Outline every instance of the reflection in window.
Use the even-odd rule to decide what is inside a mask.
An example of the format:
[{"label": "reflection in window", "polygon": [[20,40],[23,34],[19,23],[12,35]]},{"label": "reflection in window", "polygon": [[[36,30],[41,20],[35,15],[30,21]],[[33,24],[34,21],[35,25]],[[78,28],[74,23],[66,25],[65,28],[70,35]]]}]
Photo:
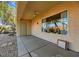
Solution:
[{"label": "reflection in window", "polygon": [[50,32],[54,33],[63,34],[67,34],[67,30],[68,32],[67,27],[68,22],[67,17],[67,11],[63,11],[63,12],[57,14],[49,17],[45,19],[42,20],[42,30],[45,32],[49,32],[50,34]]}]

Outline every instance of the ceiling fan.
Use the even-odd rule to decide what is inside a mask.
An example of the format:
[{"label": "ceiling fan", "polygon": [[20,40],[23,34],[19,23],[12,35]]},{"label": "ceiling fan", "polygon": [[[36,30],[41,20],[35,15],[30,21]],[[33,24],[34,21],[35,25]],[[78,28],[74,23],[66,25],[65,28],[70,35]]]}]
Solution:
[{"label": "ceiling fan", "polygon": [[39,12],[35,10],[34,12],[33,10],[33,18],[35,18],[38,14],[39,16]]}]

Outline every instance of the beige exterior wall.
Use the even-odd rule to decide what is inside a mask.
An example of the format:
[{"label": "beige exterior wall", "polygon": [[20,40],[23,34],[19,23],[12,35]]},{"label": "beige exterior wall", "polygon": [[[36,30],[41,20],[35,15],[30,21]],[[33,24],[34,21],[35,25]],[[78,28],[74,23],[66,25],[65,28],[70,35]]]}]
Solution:
[{"label": "beige exterior wall", "polygon": [[[32,24],[32,35],[36,36],[43,39],[47,40],[56,44],[57,44],[57,39],[60,39],[65,40],[70,42],[70,49],[75,50],[73,51],[79,52],[79,4],[75,2],[64,2],[62,3],[61,3],[57,5],[56,4],[53,8],[52,6],[52,9],[51,9],[40,17],[38,17],[35,19],[33,19]],[[51,33],[42,32],[41,29],[41,20],[45,18],[58,13],[64,11],[64,10],[68,10],[68,34],[66,35],[57,34]],[[37,23],[38,21],[38,25]]]},{"label": "beige exterior wall", "polygon": [[27,35],[31,35],[31,23],[32,25],[31,20],[30,20],[28,21],[27,22]]},{"label": "beige exterior wall", "polygon": [[17,26],[16,25],[17,31],[16,29],[17,33],[17,36],[30,35],[31,35],[31,21],[29,20],[20,19],[23,21],[18,20],[16,24]]}]

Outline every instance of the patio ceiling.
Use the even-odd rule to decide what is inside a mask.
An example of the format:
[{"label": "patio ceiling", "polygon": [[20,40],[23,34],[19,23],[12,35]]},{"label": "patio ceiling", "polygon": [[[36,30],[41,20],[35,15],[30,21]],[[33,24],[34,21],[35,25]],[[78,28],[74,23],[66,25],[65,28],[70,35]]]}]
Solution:
[{"label": "patio ceiling", "polygon": [[26,5],[27,3],[28,2],[20,1],[18,3],[17,1],[16,9],[17,7],[16,11],[17,9],[17,18],[18,20],[21,19],[22,16]]},{"label": "patio ceiling", "polygon": [[36,17],[40,16],[45,13],[55,5],[60,2],[54,1],[32,1],[26,2],[28,1],[24,2],[26,1],[22,2],[17,2],[17,18],[20,19],[24,19],[31,20]]}]

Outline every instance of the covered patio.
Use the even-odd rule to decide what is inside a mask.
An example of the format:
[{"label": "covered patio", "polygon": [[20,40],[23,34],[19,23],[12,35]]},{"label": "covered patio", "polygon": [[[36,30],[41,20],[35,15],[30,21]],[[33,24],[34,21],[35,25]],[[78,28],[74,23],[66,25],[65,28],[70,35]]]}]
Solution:
[{"label": "covered patio", "polygon": [[[46,1],[44,2],[44,1],[27,1],[25,2],[25,1],[23,1],[21,2],[19,1],[17,2],[17,21],[16,21],[16,32],[17,32],[17,47],[18,47],[18,56],[20,56],[20,57],[57,57],[58,56],[58,57],[76,57],[76,56],[79,56],[79,53],[78,52],[79,52],[79,48],[78,45],[79,45],[79,29],[78,26],[79,26],[79,22],[78,21],[79,21],[79,16],[78,15],[79,15],[79,2],[75,2],[75,1],[70,2],[70,1],[68,2],[68,1]],[[64,32],[65,33],[67,32],[67,34],[63,35],[64,34],[58,33],[56,31],[50,31],[50,32],[44,31],[42,29],[43,18],[45,20],[45,19],[49,19],[50,20],[50,23],[54,23],[51,20],[53,20],[53,18],[55,15],[57,18],[54,18],[54,19],[61,19],[63,21],[63,19],[65,19],[65,21],[68,21],[64,23],[67,23],[64,29],[65,30],[65,28],[66,28],[67,31]],[[66,50],[62,48],[57,45],[57,42],[59,38],[60,40],[63,40],[69,42],[69,50]],[[62,27],[64,27],[64,25],[60,26],[61,29],[63,29]],[[63,11],[66,11],[66,13],[65,14],[62,14],[63,13]],[[59,25],[64,24],[62,23]],[[63,15],[65,15],[64,17]],[[62,17],[61,14],[62,14]],[[54,24],[57,27],[56,25]],[[51,18],[51,17],[53,17]],[[50,19],[52,19],[50,20]],[[53,33],[53,32],[55,32]],[[56,16],[57,15],[57,16]],[[55,27],[54,27],[55,28]],[[62,31],[63,32],[63,31]]]}]

